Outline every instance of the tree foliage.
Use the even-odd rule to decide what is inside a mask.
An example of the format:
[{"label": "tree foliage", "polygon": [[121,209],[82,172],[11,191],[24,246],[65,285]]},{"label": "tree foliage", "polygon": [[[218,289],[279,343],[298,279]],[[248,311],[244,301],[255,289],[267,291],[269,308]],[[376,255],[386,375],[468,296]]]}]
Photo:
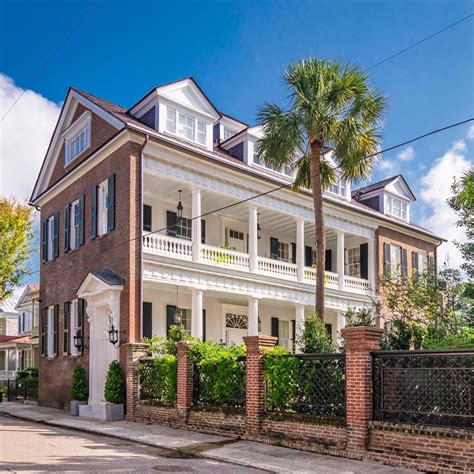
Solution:
[{"label": "tree foliage", "polygon": [[306,318],[301,336],[297,341],[298,345],[300,346],[303,353],[312,353],[335,352],[335,346],[326,328],[323,320],[315,313]]},{"label": "tree foliage", "polygon": [[453,193],[452,197],[448,199],[448,203],[452,209],[456,212],[459,218],[456,225],[465,229],[466,238],[466,242],[455,242],[463,257],[464,262],[460,267],[472,278],[474,278],[474,169],[470,169],[460,180],[455,180],[451,188]]},{"label": "tree foliage", "polygon": [[29,270],[28,266],[32,252],[33,231],[32,228],[32,208],[26,204],[19,202],[12,198],[0,198],[0,302],[10,297],[14,289],[21,285]]},{"label": "tree foliage", "polygon": [[86,377],[86,373],[85,369],[82,365],[78,364],[75,367],[71,383],[70,394],[72,400],[81,401],[86,401],[88,397],[88,389]]},{"label": "tree foliage", "polygon": [[120,404],[124,403],[125,399],[125,386],[124,382],[122,369],[118,361],[115,360],[110,363],[105,383],[104,392],[104,397],[107,402],[113,404]]},{"label": "tree foliage", "polygon": [[302,186],[312,190],[316,233],[316,312],[324,320],[324,301],[325,233],[322,197],[323,190],[340,179],[358,180],[367,178],[373,168],[380,141],[381,116],[385,106],[385,98],[369,86],[368,75],[357,66],[319,59],[312,58],[295,62],[284,71],[283,80],[288,89],[289,105],[286,110],[275,104],[264,103],[259,112],[259,120],[263,127],[264,135],[257,145],[261,161],[275,169],[286,167],[296,170],[295,190]]}]

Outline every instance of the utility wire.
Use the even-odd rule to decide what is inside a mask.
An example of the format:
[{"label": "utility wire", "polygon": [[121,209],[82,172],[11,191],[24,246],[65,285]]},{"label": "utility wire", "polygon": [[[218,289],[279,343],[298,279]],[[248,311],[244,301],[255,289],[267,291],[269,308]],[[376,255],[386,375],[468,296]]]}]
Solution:
[{"label": "utility wire", "polygon": [[427,41],[446,31],[459,24],[473,17],[474,14],[471,14],[455,22],[432,34],[405,48],[378,62],[366,69],[365,68],[365,73],[372,69],[406,52]]},{"label": "utility wire", "polygon": [[78,28],[85,18],[89,13],[95,4],[97,0],[93,0],[89,5],[84,11],[72,28],[58,45],[33,77],[28,83],[21,93],[9,108],[4,115],[0,119],[0,123],[4,120],[9,113],[16,105],[31,86],[51,62],[72,35]]}]

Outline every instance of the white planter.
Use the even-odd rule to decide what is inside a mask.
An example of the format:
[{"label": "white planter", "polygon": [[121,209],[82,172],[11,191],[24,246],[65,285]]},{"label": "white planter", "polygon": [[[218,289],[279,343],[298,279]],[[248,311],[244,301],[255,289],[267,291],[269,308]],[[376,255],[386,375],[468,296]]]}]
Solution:
[{"label": "white planter", "polygon": [[73,416],[79,416],[79,406],[82,405],[87,405],[87,401],[83,401],[71,400],[70,405],[70,415]]},{"label": "white planter", "polygon": [[111,404],[107,403],[105,406],[106,410],[106,421],[119,421],[124,419],[124,404]]}]

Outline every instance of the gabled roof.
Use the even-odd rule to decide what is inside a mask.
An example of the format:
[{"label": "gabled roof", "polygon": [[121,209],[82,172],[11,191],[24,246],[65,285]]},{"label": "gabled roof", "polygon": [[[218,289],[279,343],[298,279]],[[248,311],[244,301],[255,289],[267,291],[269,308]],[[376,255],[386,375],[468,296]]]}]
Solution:
[{"label": "gabled roof", "polygon": [[367,194],[374,191],[381,189],[385,189],[389,185],[399,180],[401,181],[408,192],[412,199],[412,200],[416,200],[416,198],[408,184],[405,179],[400,173],[398,175],[388,178],[358,189],[352,191],[352,197],[355,199],[359,199],[363,194]]},{"label": "gabled roof", "polygon": [[30,296],[34,293],[38,292],[40,288],[40,286],[36,284],[28,284],[24,289],[21,296],[16,304],[15,309],[17,309],[27,300],[28,296]]},{"label": "gabled roof", "polygon": [[125,279],[120,276],[116,274],[110,270],[106,269],[105,269],[101,271],[95,271],[91,272],[91,273],[105,283],[105,284],[113,286],[120,286],[125,284]]}]

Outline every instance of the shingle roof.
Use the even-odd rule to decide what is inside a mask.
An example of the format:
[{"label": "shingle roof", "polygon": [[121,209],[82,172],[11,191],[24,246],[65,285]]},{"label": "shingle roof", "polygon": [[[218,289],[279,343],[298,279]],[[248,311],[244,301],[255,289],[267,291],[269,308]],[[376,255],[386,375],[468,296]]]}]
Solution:
[{"label": "shingle roof", "polygon": [[124,285],[125,281],[126,280],[122,277],[107,269],[103,269],[105,270],[91,272],[92,274],[101,280],[108,285],[115,285],[119,286]]},{"label": "shingle roof", "polygon": [[357,195],[363,194],[380,189],[384,188],[385,187],[396,179],[402,175],[397,175],[392,177],[391,177],[366,186],[352,191],[352,195],[353,197]]}]

